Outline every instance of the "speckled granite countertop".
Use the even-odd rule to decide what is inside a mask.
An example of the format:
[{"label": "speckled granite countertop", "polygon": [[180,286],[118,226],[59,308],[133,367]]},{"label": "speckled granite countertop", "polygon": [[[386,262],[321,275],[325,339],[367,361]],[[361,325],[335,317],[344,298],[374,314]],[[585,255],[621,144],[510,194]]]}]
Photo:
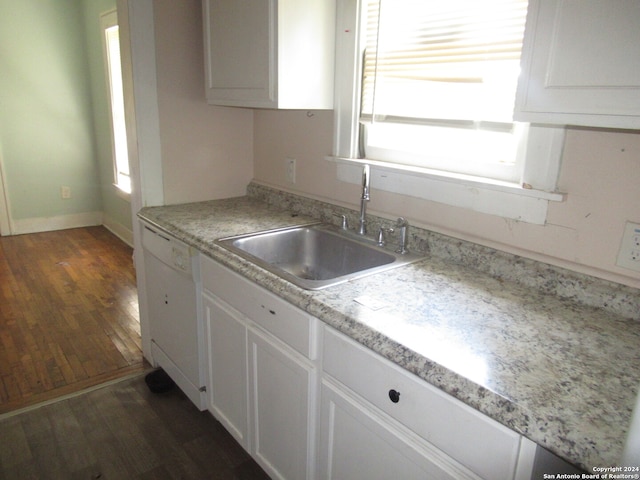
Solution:
[{"label": "speckled granite countertop", "polygon": [[[143,208],[138,215],[285,299],[441,389],[573,463],[591,471],[592,467],[616,466],[621,456],[640,381],[640,322],[602,309],[583,305],[491,276],[431,255],[417,263],[318,291],[303,290],[250,263],[213,243],[218,238],[313,221],[311,217],[296,215],[251,197],[238,198],[173,206]],[[353,301],[364,294],[383,302],[384,307],[374,310]]]}]

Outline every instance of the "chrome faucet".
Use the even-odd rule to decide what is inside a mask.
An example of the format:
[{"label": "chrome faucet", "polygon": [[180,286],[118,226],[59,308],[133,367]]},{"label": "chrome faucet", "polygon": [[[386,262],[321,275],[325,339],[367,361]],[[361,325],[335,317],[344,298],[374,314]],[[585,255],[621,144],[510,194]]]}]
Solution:
[{"label": "chrome faucet", "polygon": [[359,226],[357,232],[360,235],[366,235],[366,204],[370,199],[369,188],[370,190],[370,166],[365,164],[363,167],[362,182],[362,189],[361,204],[359,222]]},{"label": "chrome faucet", "polygon": [[389,233],[393,233],[395,229],[391,228],[386,228],[381,226],[378,233],[377,242],[376,242],[378,246],[383,247],[386,245],[386,234]]},{"label": "chrome faucet", "polygon": [[408,231],[409,223],[404,217],[399,217],[396,222],[395,228],[400,230],[399,237],[399,244],[396,253],[403,254],[408,253]]}]

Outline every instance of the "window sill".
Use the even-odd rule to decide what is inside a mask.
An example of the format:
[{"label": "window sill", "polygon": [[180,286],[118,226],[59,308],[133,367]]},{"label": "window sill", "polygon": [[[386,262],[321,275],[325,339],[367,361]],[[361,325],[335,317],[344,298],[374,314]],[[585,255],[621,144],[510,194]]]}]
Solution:
[{"label": "window sill", "polygon": [[562,202],[565,198],[565,194],[526,188],[518,184],[457,174],[450,174],[418,167],[396,165],[378,161],[327,156],[327,160],[337,163],[337,175],[339,180],[349,183],[362,184],[362,165],[367,164],[371,166],[371,188],[405,195],[472,210],[478,212],[535,224],[545,225],[549,201]]},{"label": "window sill", "polygon": [[132,201],[131,200],[131,193],[124,190],[119,186],[116,184],[112,184],[116,193],[117,196],[122,199],[128,202]]}]

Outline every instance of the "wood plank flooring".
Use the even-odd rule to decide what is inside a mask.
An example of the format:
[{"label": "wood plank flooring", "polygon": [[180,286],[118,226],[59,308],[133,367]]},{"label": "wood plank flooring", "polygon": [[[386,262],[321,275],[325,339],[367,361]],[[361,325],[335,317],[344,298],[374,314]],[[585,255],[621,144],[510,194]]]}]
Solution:
[{"label": "wood plank flooring", "polygon": [[103,227],[90,227],[0,238],[0,413],[19,408],[70,393],[148,368],[142,358],[137,295],[131,248]]},{"label": "wood plank flooring", "polygon": [[0,480],[29,479],[98,479],[102,480],[141,479],[180,479],[189,480],[218,479],[263,480],[269,478],[231,436],[208,412],[199,412],[178,388],[162,394],[149,393],[142,375],[124,381],[29,411],[0,419]]}]

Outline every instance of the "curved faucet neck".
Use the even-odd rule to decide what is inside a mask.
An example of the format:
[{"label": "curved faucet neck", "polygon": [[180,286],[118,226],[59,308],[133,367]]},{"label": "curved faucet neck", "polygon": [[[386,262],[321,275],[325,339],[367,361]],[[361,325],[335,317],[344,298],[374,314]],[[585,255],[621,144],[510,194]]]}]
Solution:
[{"label": "curved faucet neck", "polygon": [[362,235],[366,235],[366,204],[370,199],[370,166],[366,164],[363,166],[362,181],[362,190],[359,221],[358,234]]}]

